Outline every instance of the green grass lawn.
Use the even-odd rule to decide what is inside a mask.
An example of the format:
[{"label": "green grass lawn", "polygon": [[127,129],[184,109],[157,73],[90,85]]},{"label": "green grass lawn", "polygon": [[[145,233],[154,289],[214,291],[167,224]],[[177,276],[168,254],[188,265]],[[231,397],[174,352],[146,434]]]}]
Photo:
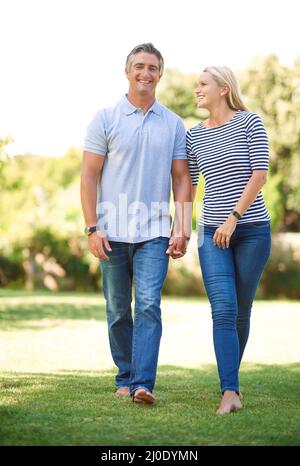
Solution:
[{"label": "green grass lawn", "polygon": [[[240,372],[241,388],[244,394],[244,410],[233,414],[220,416],[214,415],[220,399],[217,373],[214,363],[191,368],[177,365],[159,366],[155,394],[158,402],[152,407],[136,405],[128,399],[119,399],[114,396],[114,369],[97,370],[86,363],[91,353],[81,354],[85,348],[89,349],[95,326],[105,325],[104,303],[95,296],[12,293],[3,292],[0,304],[0,350],[7,357],[3,364],[4,369],[0,374],[0,445],[9,445],[205,445],[300,445],[300,420],[299,387],[300,363],[275,364],[244,363]],[[70,354],[61,350],[53,336],[56,331],[68,346],[73,331],[79,332],[81,327],[82,331],[81,353],[76,355],[77,365],[70,368]],[[55,358],[52,366],[44,366],[42,362],[50,350]],[[26,352],[27,366],[22,358],[19,347]],[[166,300],[165,306],[171,306],[173,300]],[[189,305],[193,306],[196,300],[189,300]],[[39,337],[39,346],[33,346]]]}]

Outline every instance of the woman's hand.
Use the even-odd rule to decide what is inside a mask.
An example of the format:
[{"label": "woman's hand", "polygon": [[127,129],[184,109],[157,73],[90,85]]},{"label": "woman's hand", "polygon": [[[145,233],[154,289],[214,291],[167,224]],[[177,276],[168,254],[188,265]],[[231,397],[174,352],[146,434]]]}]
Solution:
[{"label": "woman's hand", "polygon": [[213,237],[213,243],[220,248],[224,249],[229,247],[230,239],[232,235],[235,230],[237,222],[237,220],[235,216],[230,214],[226,221],[221,226],[217,228]]},{"label": "woman's hand", "polygon": [[185,255],[187,248],[189,240],[190,239],[185,236],[171,236],[169,243],[168,250],[167,248],[166,254],[170,255],[173,259],[177,259],[182,257]]}]

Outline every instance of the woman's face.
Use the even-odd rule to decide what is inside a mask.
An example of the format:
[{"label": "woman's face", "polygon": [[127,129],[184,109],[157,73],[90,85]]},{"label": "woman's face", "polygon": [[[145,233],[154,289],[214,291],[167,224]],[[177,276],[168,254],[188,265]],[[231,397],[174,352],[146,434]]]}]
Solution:
[{"label": "woman's face", "polygon": [[198,84],[195,90],[198,108],[210,109],[218,104],[222,98],[224,94],[224,88],[219,86],[219,85],[211,75],[207,72],[202,72],[199,78]]}]

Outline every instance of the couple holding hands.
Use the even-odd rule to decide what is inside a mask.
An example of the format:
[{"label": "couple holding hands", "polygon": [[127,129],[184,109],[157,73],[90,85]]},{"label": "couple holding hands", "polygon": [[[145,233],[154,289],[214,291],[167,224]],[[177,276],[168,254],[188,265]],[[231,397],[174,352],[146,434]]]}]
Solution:
[{"label": "couple holding hands", "polygon": [[[127,56],[125,72],[129,83],[128,93],[115,105],[98,111],[88,127],[85,139],[81,179],[81,200],[90,252],[100,260],[107,316],[109,340],[112,357],[118,370],[115,381],[117,396],[130,396],[135,403],[152,404],[156,401],[153,392],[155,383],[162,326],[160,305],[162,288],[167,272],[169,256],[176,260],[185,254],[191,231],[191,206],[195,196],[200,172],[205,178],[205,191],[198,235],[198,251],[203,280],[212,311],[214,346],[220,380],[221,400],[217,414],[228,413],[243,408],[239,386],[239,369],[249,333],[251,308],[262,272],[270,255],[270,219],[260,190],[266,181],[269,154],[267,134],[259,116],[247,110],[242,100],[237,79],[228,67],[207,67],[200,75],[195,91],[198,107],[209,110],[208,118],[186,132],[180,117],[159,103],[155,97],[156,87],[162,76],[164,63],[161,53],[150,43],[137,45]],[[175,205],[174,220],[172,226],[169,210],[171,186]],[[133,283],[135,296],[134,317],[131,309]]]}]

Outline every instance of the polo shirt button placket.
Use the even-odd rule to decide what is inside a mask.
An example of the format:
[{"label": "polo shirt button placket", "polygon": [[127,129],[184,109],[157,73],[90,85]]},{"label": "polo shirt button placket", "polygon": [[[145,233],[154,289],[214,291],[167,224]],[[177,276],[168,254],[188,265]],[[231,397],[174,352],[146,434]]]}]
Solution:
[{"label": "polo shirt button placket", "polygon": [[142,136],[146,136],[146,132],[147,132],[145,128],[146,122],[147,116],[148,118],[148,113],[145,115],[144,115],[141,127],[141,134]]}]

